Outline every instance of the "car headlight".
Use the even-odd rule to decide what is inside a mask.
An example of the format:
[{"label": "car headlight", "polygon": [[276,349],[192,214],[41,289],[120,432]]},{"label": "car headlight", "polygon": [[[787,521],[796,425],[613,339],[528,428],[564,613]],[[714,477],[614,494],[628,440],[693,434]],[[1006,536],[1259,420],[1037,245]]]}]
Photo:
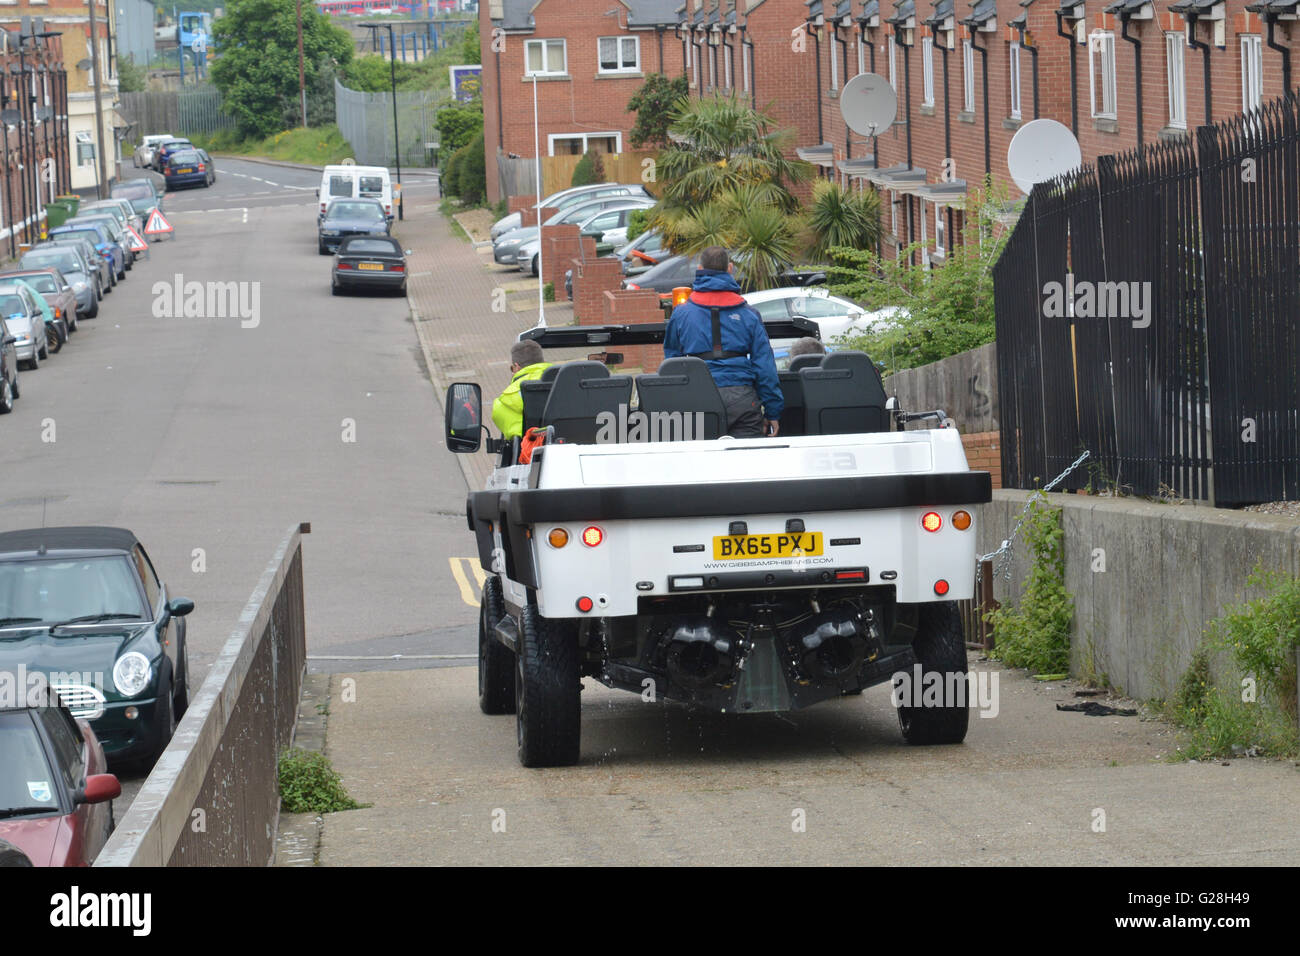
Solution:
[{"label": "car headlight", "polygon": [[147,687],[152,677],[152,669],[147,657],[136,651],[130,651],[120,657],[114,665],[113,674],[114,685],[121,694],[127,697],[134,697]]},{"label": "car headlight", "polygon": [[73,287],[75,291],[86,291],[89,287],[87,282],[78,280],[74,280]]},{"label": "car headlight", "polygon": [[322,229],[320,234],[327,236],[335,236],[339,235],[339,230],[333,229]]}]

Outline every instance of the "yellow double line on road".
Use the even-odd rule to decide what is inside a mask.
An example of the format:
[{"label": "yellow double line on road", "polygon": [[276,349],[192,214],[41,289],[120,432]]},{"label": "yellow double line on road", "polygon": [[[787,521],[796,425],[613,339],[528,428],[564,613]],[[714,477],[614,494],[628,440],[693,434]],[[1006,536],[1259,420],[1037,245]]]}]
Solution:
[{"label": "yellow double line on road", "polygon": [[486,573],[481,567],[478,558],[458,557],[448,557],[449,563],[452,575],[456,582],[463,601],[468,605],[477,609],[480,604],[480,593],[486,577]]}]

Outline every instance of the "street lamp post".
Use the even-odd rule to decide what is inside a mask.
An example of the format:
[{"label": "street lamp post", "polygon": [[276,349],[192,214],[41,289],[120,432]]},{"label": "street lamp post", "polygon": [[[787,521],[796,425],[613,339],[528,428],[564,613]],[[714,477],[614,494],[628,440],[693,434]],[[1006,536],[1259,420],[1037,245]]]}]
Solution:
[{"label": "street lamp post", "polygon": [[[396,78],[395,71],[395,48],[392,24],[385,24],[389,37],[389,51],[392,94],[392,106],[394,130],[394,146],[397,188],[398,192],[398,219],[404,219],[404,198],[401,193],[400,141],[398,124]],[[371,31],[372,47],[374,46],[375,32],[380,26],[379,24],[364,24]]]}]

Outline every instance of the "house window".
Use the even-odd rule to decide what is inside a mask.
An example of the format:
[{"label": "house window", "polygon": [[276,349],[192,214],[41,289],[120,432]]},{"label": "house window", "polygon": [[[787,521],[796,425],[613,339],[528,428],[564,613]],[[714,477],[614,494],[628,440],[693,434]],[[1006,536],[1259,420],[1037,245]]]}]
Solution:
[{"label": "house window", "polygon": [[717,80],[716,69],[717,65],[716,56],[716,48],[711,49],[706,45],[706,55],[708,64],[709,90],[717,89]]},{"label": "house window", "polygon": [[1261,37],[1257,35],[1241,36],[1242,92],[1243,111],[1249,112],[1260,107],[1262,99],[1262,54]]},{"label": "house window", "polygon": [[894,190],[888,190],[891,219],[891,234],[897,237],[898,233],[898,204],[897,195]]},{"label": "house window", "polygon": [[830,64],[830,87],[833,91],[839,88],[838,69],[837,44],[832,38],[832,42],[828,44],[828,49]]},{"label": "house window", "polygon": [[946,255],[946,229],[945,208],[936,204],[935,209],[935,254],[942,257]]},{"label": "house window", "polygon": [[1169,115],[1169,126],[1173,128],[1186,129],[1187,125],[1186,112],[1185,68],[1184,60],[1185,39],[1182,33],[1166,33],[1165,38],[1166,51]]},{"label": "house window", "polygon": [[1011,118],[1018,119],[1022,118],[1021,105],[1021,87],[1020,54],[1021,48],[1019,42],[1012,42],[1009,49],[1010,111]]},{"label": "house window", "polygon": [[598,42],[598,65],[600,73],[639,72],[639,37],[599,37]]},{"label": "house window", "polygon": [[750,89],[751,82],[750,79],[750,59],[746,54],[745,48],[742,44],[741,52],[742,64],[742,74],[743,90],[747,93]]},{"label": "house window", "polygon": [[890,35],[887,40],[888,59],[889,69],[889,83],[897,92],[896,55],[896,43],[894,35]]},{"label": "house window", "polygon": [[730,90],[733,86],[732,48],[729,43],[723,47],[724,53],[724,65],[725,87]]},{"label": "house window", "polygon": [[974,90],[974,65],[971,39],[963,39],[963,111],[967,113],[973,113],[975,109]]},{"label": "house window", "polygon": [[526,64],[526,75],[563,75],[567,73],[566,42],[563,38],[553,40],[525,40]]},{"label": "house window", "polygon": [[922,42],[923,74],[923,106],[934,107],[933,45],[933,37],[923,37]]},{"label": "house window", "polygon": [[1091,112],[1094,118],[1116,119],[1116,83],[1115,38],[1113,33],[1097,31],[1089,36],[1089,49]]}]

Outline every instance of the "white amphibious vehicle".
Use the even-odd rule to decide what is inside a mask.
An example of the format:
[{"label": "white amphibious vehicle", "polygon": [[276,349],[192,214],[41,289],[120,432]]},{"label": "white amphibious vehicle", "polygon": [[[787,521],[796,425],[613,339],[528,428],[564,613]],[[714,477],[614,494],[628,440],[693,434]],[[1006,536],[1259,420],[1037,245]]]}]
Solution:
[{"label": "white amphibious vehicle", "polygon": [[[574,764],[580,757],[580,687],[584,675],[616,688],[725,712],[787,711],[868,688],[919,665],[940,690],[932,704],[899,707],[901,732],[910,743],[960,743],[967,729],[965,638],[954,601],[972,597],[976,544],[973,506],[991,499],[989,473],[970,471],[955,428],[903,430],[906,424],[944,413],[905,414],[886,399],[877,369],[863,353],[838,352],[780,374],[789,406],[778,437],[740,440],[724,436],[725,412],[705,362],[697,357],[666,360],[656,375],[612,375],[601,361],[569,362],[522,388],[525,427],[541,428],[545,441],[521,452],[521,440],[487,439],[486,450],[501,457],[485,490],[470,495],[466,512],[486,577],[479,624],[479,705],[486,714],[517,713],[519,760],[528,767]],[[546,348],[662,343],[664,324],[536,329],[523,333]],[[447,447],[456,452],[476,452],[483,443],[480,386],[458,382],[447,389]],[[817,334],[805,319],[767,322],[770,338]]]}]

